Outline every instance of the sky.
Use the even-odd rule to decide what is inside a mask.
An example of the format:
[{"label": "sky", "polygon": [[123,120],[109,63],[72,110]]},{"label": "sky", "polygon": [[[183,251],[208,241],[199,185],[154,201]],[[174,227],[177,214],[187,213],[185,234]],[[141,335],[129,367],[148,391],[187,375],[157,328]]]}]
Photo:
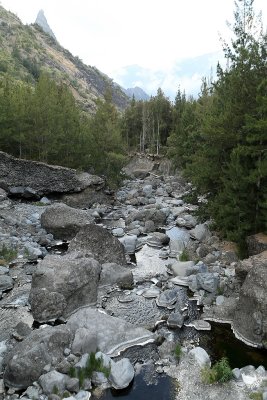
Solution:
[{"label": "sky", "polygon": [[[43,9],[50,26],[61,45],[83,60],[87,64],[94,66],[111,77],[119,84],[132,86],[139,85],[150,94],[155,93],[159,85],[171,98],[179,86],[187,92],[194,91],[196,86],[200,84],[203,71],[198,68],[197,62],[198,58],[207,55],[207,59],[215,61],[215,66],[221,56],[221,48],[220,35],[229,43],[231,32],[225,21],[233,22],[234,0],[0,0],[0,5],[13,12],[25,23],[33,23],[39,10]],[[267,25],[267,0],[254,0],[254,6],[255,12],[262,11],[264,25]],[[184,69],[184,63],[190,58],[195,65],[195,71],[188,73]],[[131,77],[129,73],[129,66],[135,66],[135,74]],[[214,63],[206,66],[208,71],[211,67]]]}]

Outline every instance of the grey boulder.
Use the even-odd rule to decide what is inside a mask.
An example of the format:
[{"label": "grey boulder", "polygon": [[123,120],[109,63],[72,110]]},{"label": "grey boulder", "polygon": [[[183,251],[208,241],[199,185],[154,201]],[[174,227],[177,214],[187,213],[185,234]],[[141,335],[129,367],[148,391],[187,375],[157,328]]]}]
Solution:
[{"label": "grey boulder", "polygon": [[200,225],[196,225],[193,229],[189,231],[191,237],[201,242],[205,241],[206,240],[210,237],[211,237],[211,234],[206,224],[198,224]]},{"label": "grey boulder", "polygon": [[195,347],[194,349],[190,350],[188,354],[189,354],[190,358],[194,360],[200,367],[204,367],[206,366],[210,367],[211,365],[211,363],[210,358],[208,354],[203,348],[199,347]]},{"label": "grey boulder", "polygon": [[167,325],[171,328],[182,328],[182,327],[184,323],[184,317],[180,312],[176,311],[176,312],[171,313],[167,321]]},{"label": "grey boulder", "polygon": [[210,273],[206,272],[208,273],[198,273],[195,275],[190,275],[188,278],[189,288],[194,292],[195,292],[200,289],[202,289],[210,293],[215,293],[218,287],[219,282],[219,278],[217,273]]},{"label": "grey boulder", "polygon": [[32,285],[29,299],[34,319],[40,322],[45,322],[56,319],[60,317],[65,317],[75,310],[83,306],[95,304],[97,299],[97,288],[100,276],[101,269],[99,264],[96,260],[82,256],[78,253],[72,252],[63,256],[55,255],[48,255],[38,266],[32,278]]},{"label": "grey boulder", "polygon": [[112,235],[109,231],[99,226],[92,224],[85,226],[80,230],[76,236],[70,243],[69,247],[69,251],[79,251],[85,254],[92,254],[93,258],[97,260],[100,264],[109,263],[115,263],[123,266],[127,264],[126,260],[125,255],[124,247],[117,238]]},{"label": "grey boulder", "polygon": [[13,279],[8,275],[0,275],[0,291],[6,291],[12,289],[14,284]]},{"label": "grey boulder", "polygon": [[119,240],[122,244],[124,247],[126,253],[129,254],[134,254],[136,250],[137,240],[137,236],[135,235],[125,235],[125,236],[119,239]]},{"label": "grey boulder", "polygon": [[55,387],[58,392],[58,393],[62,393],[65,389],[66,387],[67,377],[66,375],[61,373],[54,370],[40,376],[39,381],[44,393],[48,395],[53,393],[55,389]]},{"label": "grey boulder", "polygon": [[178,297],[177,296],[177,290],[175,289],[167,289],[159,295],[159,296],[156,300],[156,304],[160,307],[173,308],[173,306],[176,302]]},{"label": "grey boulder", "polygon": [[147,244],[152,247],[160,248],[169,244],[170,239],[166,234],[158,232],[154,232],[154,233],[149,235],[147,239]]},{"label": "grey boulder", "polygon": [[75,354],[89,353],[97,349],[102,352],[110,356],[116,356],[122,351],[130,347],[154,341],[154,334],[143,328],[131,324],[119,318],[113,317],[90,307],[86,308],[83,308],[72,314],[67,323],[67,327],[74,333],[74,340],[72,344],[72,352]]},{"label": "grey boulder", "polygon": [[134,369],[128,358],[124,358],[116,362],[111,364],[111,370],[110,374],[109,379],[113,388],[118,389],[123,389],[129,386],[134,377]]},{"label": "grey boulder", "polygon": [[178,217],[176,220],[176,225],[180,226],[181,227],[185,227],[189,229],[194,228],[196,226],[197,222],[196,218],[189,214],[186,214],[181,217]]},{"label": "grey boulder", "polygon": [[156,209],[157,208],[149,208],[151,209],[146,209],[139,211],[138,212],[134,214],[133,220],[143,221],[144,222],[149,220],[154,222],[155,226],[160,226],[165,224],[167,217],[167,216],[164,212],[164,211]]},{"label": "grey boulder", "polygon": [[206,272],[208,273],[200,273],[196,274],[198,285],[200,289],[203,289],[211,293],[216,291],[218,286],[219,280],[218,274],[214,273],[210,273]]},{"label": "grey boulder", "polygon": [[100,277],[99,286],[113,285],[116,284],[121,288],[123,289],[127,289],[132,288],[134,282],[133,281],[133,276],[132,271],[128,268],[119,265],[114,263],[106,263],[102,265],[102,267]]},{"label": "grey boulder", "polygon": [[262,345],[267,336],[267,295],[266,297],[267,289],[267,258],[262,259],[262,263],[257,265],[253,268],[251,268],[241,288],[234,316],[233,327],[236,333],[248,342],[249,342],[255,345]]},{"label": "grey boulder", "polygon": [[49,207],[42,213],[41,220],[41,226],[48,232],[53,234],[56,239],[62,239],[68,240],[73,238],[78,232],[81,228],[88,224],[92,223],[94,219],[89,211],[77,209],[70,207],[63,203],[56,203]]},{"label": "grey boulder", "polygon": [[1,202],[7,199],[7,192],[1,188],[0,189],[0,202]]},{"label": "grey boulder", "polygon": [[63,359],[64,355],[64,350],[66,347],[70,347],[72,340],[72,334],[65,326],[61,327],[48,327],[34,331],[21,342],[16,345],[8,354],[8,358],[6,360],[6,367],[4,373],[4,382],[6,386],[18,389],[23,389],[28,387],[42,375],[44,367],[48,364],[57,363]]},{"label": "grey boulder", "polygon": [[192,261],[175,261],[175,262],[171,264],[170,268],[173,272],[174,276],[182,276],[182,277],[190,275],[188,274],[188,270],[195,265],[196,264]]}]

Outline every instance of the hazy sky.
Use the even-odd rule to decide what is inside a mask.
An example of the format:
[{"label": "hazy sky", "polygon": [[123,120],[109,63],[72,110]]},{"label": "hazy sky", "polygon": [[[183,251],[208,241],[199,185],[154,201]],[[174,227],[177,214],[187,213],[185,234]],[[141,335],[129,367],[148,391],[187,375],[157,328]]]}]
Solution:
[{"label": "hazy sky", "polygon": [[[226,20],[231,22],[233,18],[234,0],[0,0],[0,4],[15,13],[25,24],[34,22],[39,9],[43,9],[48,21],[60,44],[82,59],[86,64],[93,65],[113,78],[118,81],[123,74],[125,66],[136,64],[147,70],[165,72],[170,81],[174,68],[181,60],[221,50],[219,34],[228,40],[230,32],[226,25]],[[267,19],[267,0],[255,0],[254,4],[256,11],[262,10],[264,23]]]}]

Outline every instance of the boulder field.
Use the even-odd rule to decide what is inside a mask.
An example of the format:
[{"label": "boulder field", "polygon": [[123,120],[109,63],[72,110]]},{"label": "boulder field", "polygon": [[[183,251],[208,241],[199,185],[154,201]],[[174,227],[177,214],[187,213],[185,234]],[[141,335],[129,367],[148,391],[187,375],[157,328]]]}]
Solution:
[{"label": "boulder field", "polygon": [[[170,176],[164,173],[170,170],[169,163],[138,158],[128,165],[127,172],[132,179],[125,180],[113,197],[105,193],[103,179],[69,169],[16,159],[0,152],[0,234],[0,398],[12,400],[23,399],[59,400],[63,397],[73,399],[89,399],[94,390],[104,390],[110,386],[117,390],[128,387],[136,374],[146,366],[152,366],[153,376],[163,373],[178,379],[180,387],[177,399],[191,399],[222,398],[246,400],[256,391],[265,399],[267,392],[264,382],[267,378],[265,367],[241,366],[233,371],[234,378],[229,383],[206,386],[201,379],[201,368],[210,365],[209,349],[199,346],[200,333],[211,329],[210,320],[230,323],[236,335],[244,341],[258,347],[266,346],[267,332],[266,275],[267,267],[264,234],[249,239],[252,254],[259,248],[262,253],[252,255],[246,260],[239,261],[233,245],[221,241],[210,229],[210,221],[199,221],[195,214],[198,204],[191,204],[185,200],[192,188],[179,174]],[[180,362],[173,355],[178,343],[181,347]]]}]

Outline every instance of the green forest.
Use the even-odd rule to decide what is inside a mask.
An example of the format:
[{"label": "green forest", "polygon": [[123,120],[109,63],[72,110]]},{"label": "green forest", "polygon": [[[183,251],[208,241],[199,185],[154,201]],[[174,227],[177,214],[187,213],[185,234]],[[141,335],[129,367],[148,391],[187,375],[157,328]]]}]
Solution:
[{"label": "green forest", "polygon": [[218,63],[216,78],[203,78],[201,91],[197,100],[178,89],[175,101],[171,102],[161,89],[147,101],[137,101],[133,98],[124,113],[119,113],[112,102],[111,91],[107,90],[104,102],[99,100],[97,112],[92,116],[79,108],[70,89],[64,83],[57,83],[46,73],[41,73],[35,86],[15,79],[6,72],[2,72],[0,83],[0,149],[16,156],[85,170],[93,173],[107,175],[111,182],[119,183],[120,171],[127,159],[127,154],[138,151],[168,156],[193,184],[197,193],[205,195],[207,200],[203,213],[211,217],[223,236],[238,243],[241,249],[248,234],[267,230],[267,35],[264,31],[259,17],[254,15],[253,0],[238,0],[236,4],[235,21],[232,27],[233,38],[230,44],[222,42],[226,63],[225,69]]}]

